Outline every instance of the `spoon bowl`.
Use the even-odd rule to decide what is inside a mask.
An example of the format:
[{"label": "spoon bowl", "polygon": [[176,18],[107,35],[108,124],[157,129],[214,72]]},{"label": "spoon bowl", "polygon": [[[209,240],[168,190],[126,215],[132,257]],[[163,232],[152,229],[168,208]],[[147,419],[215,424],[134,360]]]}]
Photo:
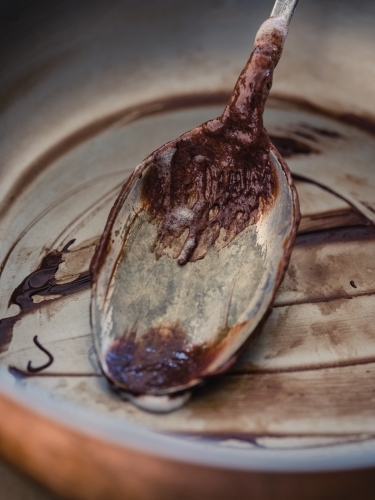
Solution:
[{"label": "spoon bowl", "polygon": [[137,405],[150,411],[169,411],[182,405],[189,397],[190,389],[208,377],[226,371],[255,337],[268,313],[288,263],[299,219],[298,200],[288,167],[269,140],[262,121],[264,107],[272,82],[273,70],[280,58],[290,19],[279,14],[265,22],[257,34],[254,51],[238,80],[231,98],[221,117],[208,121],[158,149],[139,165],[123,188],[112,210],[91,266],[93,280],[92,323],[96,349],[103,373],[114,387]]}]

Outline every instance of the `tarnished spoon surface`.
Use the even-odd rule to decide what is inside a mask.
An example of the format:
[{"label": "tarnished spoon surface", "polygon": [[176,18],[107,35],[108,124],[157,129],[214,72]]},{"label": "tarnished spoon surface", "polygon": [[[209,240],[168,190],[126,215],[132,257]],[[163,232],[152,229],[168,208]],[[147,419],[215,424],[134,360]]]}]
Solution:
[{"label": "tarnished spoon surface", "polygon": [[237,82],[230,100],[221,117],[205,123],[162,146],[141,163],[124,186],[112,210],[92,264],[93,285],[92,308],[92,323],[96,349],[102,370],[111,384],[137,405],[150,411],[169,411],[182,405],[189,397],[191,388],[205,378],[222,372],[230,367],[257,332],[270,309],[288,263],[299,219],[299,206],[289,169],[272,144],[263,125],[263,111],[272,83],[273,71],[280,58],[288,27],[296,2],[277,2],[270,17],[258,31],[253,52]]}]

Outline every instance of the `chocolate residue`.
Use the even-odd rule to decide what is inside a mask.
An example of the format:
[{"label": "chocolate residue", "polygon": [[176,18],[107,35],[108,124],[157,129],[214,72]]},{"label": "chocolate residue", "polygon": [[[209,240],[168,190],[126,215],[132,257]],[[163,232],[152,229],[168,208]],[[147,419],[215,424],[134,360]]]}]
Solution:
[{"label": "chocolate residue", "polygon": [[298,234],[296,239],[295,246],[304,247],[309,247],[319,245],[334,244],[338,243],[340,244],[358,242],[358,243],[371,241],[375,240],[375,225],[369,225],[367,226],[362,226],[346,227],[334,228],[317,232]]},{"label": "chocolate residue", "polygon": [[[373,116],[362,116],[351,113],[345,113],[335,112],[334,110],[325,108],[312,103],[304,99],[295,97],[291,98],[290,96],[287,97],[280,94],[274,95],[272,97],[275,102],[283,103],[294,107],[299,110],[331,118],[346,125],[353,126],[374,136],[375,136],[375,120]],[[335,131],[309,125],[310,124],[301,123],[301,125],[308,129],[312,130],[320,135],[339,139],[340,138],[344,138],[341,134]]]},{"label": "chocolate residue", "polygon": [[43,297],[50,297],[57,296],[58,298],[79,292],[90,287],[91,278],[88,271],[80,274],[77,278],[70,282],[66,283],[58,283],[55,278],[59,266],[63,261],[63,254],[69,252],[69,246],[76,240],[72,240],[60,251],[54,250],[48,253],[42,260],[38,269],[25,278],[22,282],[13,292],[9,301],[9,306],[15,304],[19,306],[21,310],[16,316],[0,319],[0,352],[4,352],[7,348],[12,338],[14,325],[18,321],[25,315],[43,306],[45,302],[34,302],[33,297],[37,295]]},{"label": "chocolate residue", "polygon": [[352,125],[375,136],[375,122],[373,117],[369,117],[361,116],[351,113],[345,113],[338,116],[340,120],[347,124]]},{"label": "chocolate residue", "polygon": [[8,372],[16,378],[16,380],[21,380],[25,378],[27,378],[35,376],[36,374],[28,372],[24,370],[18,368],[15,366],[12,365],[8,366]]},{"label": "chocolate residue", "polygon": [[274,136],[270,136],[271,141],[283,158],[288,158],[292,157],[296,155],[302,155],[317,154],[320,152],[307,144],[290,137]]},{"label": "chocolate residue", "polygon": [[231,92],[219,91],[211,93],[200,93],[185,95],[179,95],[163,99],[147,102],[116,111],[84,126],[64,138],[45,152],[28,166],[26,173],[22,178],[15,182],[12,188],[1,201],[0,208],[0,218],[6,214],[12,205],[12,204],[37,177],[55,161],[74,148],[112,126],[123,121],[129,123],[147,116],[170,111],[205,105],[223,105],[227,100]]},{"label": "chocolate residue", "polygon": [[294,134],[298,136],[309,140],[310,141],[317,142],[317,137],[311,133],[303,131],[296,129],[298,130],[294,130]]},{"label": "chocolate residue", "polygon": [[236,83],[232,96],[221,117],[207,122],[157,150],[150,159],[150,164],[144,177],[141,193],[143,203],[151,221],[157,225],[158,234],[153,249],[158,259],[167,248],[171,248],[173,257],[177,257],[180,264],[204,258],[210,246],[217,243],[217,250],[228,244],[234,237],[259,218],[273,203],[277,189],[277,180],[270,158],[271,143],[263,124],[263,111],[272,83],[273,72],[281,55],[285,32],[279,26],[271,24],[270,28],[262,29],[257,37],[254,51]]},{"label": "chocolate residue", "polygon": [[136,331],[132,330],[113,343],[106,355],[106,360],[109,377],[119,386],[134,393],[151,393],[174,387],[182,386],[204,375],[206,369],[217,354],[215,349],[206,344],[198,345],[192,345],[187,339],[186,332],[179,324],[170,326],[162,326],[153,328],[136,340]]},{"label": "chocolate residue", "polygon": [[326,129],[325,128],[317,127],[311,125],[309,124],[303,123],[300,125],[304,128],[324,137],[326,137],[334,139],[338,139],[343,138],[341,134],[335,131]]},{"label": "chocolate residue", "polygon": [[54,358],[52,354],[38,341],[38,337],[35,335],[33,339],[34,342],[36,346],[44,352],[48,357],[48,361],[44,364],[38,367],[33,367],[31,361],[29,361],[27,367],[27,371],[31,373],[36,373],[41,371],[47,368],[53,364]]}]

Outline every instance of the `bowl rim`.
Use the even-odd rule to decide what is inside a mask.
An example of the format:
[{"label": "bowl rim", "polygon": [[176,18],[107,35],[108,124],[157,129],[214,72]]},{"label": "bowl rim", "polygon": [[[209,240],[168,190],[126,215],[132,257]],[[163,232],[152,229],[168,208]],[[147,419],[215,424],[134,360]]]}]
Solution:
[{"label": "bowl rim", "polygon": [[[0,397],[17,404],[38,417],[49,419],[63,427],[67,432],[72,431],[91,439],[99,439],[129,451],[136,451],[162,459],[201,466],[241,471],[266,472],[323,472],[361,469],[375,466],[375,438],[356,442],[297,449],[264,449],[255,447],[241,448],[219,446],[208,439],[195,439],[154,431],[133,422],[123,421],[120,417],[102,414],[73,402],[56,397],[52,401],[41,388],[33,387],[24,388],[21,384],[15,383],[13,376],[0,366]],[[0,429],[4,425],[0,418]]]}]

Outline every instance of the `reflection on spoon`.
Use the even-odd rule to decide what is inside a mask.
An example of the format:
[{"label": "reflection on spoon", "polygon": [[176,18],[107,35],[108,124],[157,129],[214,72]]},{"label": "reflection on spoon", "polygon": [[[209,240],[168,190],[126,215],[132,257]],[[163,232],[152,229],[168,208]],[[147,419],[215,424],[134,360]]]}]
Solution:
[{"label": "reflection on spoon", "polygon": [[254,50],[221,117],[207,122],[156,150],[139,166],[123,188],[112,210],[91,267],[93,278],[92,321],[96,348],[103,373],[114,386],[139,406],[152,411],[170,411],[187,401],[187,389],[201,382],[203,378],[227,370],[260,327],[269,310],[288,263],[299,219],[298,200],[288,168],[272,144],[263,125],[264,107],[272,84],[273,72],[280,58],[295,2],[276,2],[273,16],[262,25],[256,37]]}]

